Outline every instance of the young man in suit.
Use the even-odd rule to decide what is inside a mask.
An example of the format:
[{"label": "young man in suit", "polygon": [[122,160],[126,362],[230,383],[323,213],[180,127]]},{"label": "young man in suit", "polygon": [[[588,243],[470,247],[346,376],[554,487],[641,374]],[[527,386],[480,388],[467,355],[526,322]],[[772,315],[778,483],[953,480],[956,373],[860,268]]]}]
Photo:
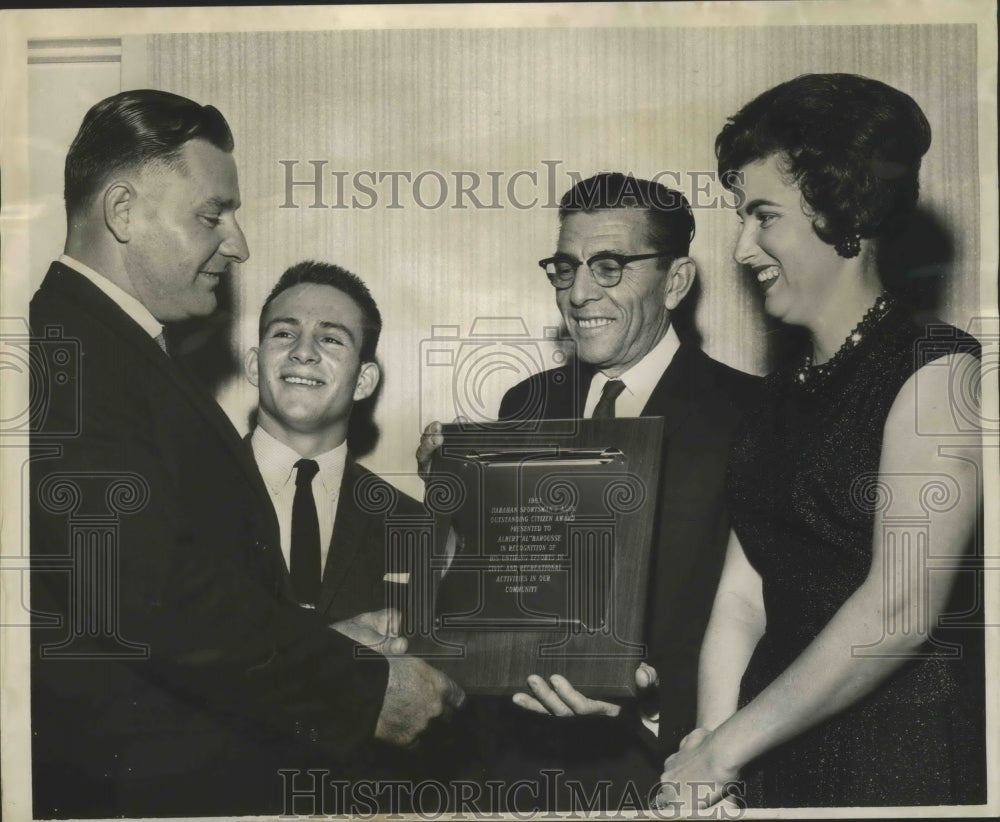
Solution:
[{"label": "young man in suit", "polygon": [[[575,345],[575,357],[564,366],[531,376],[505,393],[498,414],[500,420],[649,416],[664,417],[661,488],[649,581],[646,633],[648,660],[635,673],[647,709],[641,718],[634,702],[625,706],[588,698],[563,677],[529,677],[529,691],[514,696],[514,704],[494,705],[497,752],[492,777],[537,779],[542,768],[562,768],[590,793],[603,780],[609,787],[600,797],[607,807],[618,807],[622,801],[644,803],[654,794],[663,759],[695,724],[698,655],[722,568],[729,528],[724,489],[727,454],[760,381],[709,358],[700,348],[679,338],[672,317],[696,281],[696,265],[687,252],[696,225],[684,195],[656,183],[616,173],[602,173],[578,183],[563,196],[559,210],[560,230],[555,254],[541,261],[569,336]],[[442,440],[435,424],[430,425],[416,457],[423,464]],[[572,795],[543,796],[539,804],[570,810]]]},{"label": "young man in suit", "polygon": [[[49,365],[33,406],[31,463],[33,810],[37,817],[198,816],[288,812],[291,786],[278,770],[295,766],[305,745],[323,751],[334,772],[371,738],[410,745],[433,717],[462,702],[460,688],[420,660],[404,657],[357,658],[355,642],[285,596],[278,523],[254,462],[226,416],[165,350],[162,324],[213,313],[216,289],[250,253],[236,218],[240,197],[230,128],[218,110],[163,91],[122,92],[95,105],[87,114],[67,156],[65,188],[68,224],[65,254],[53,264],[30,305],[33,361]],[[374,644],[380,638],[353,625],[352,636]]]},{"label": "young man in suit", "polygon": [[[386,530],[391,521],[417,523],[427,518],[420,503],[392,488],[392,510],[373,505],[389,487],[354,460],[346,437],[354,405],[371,397],[381,377],[375,354],[382,324],[380,312],[366,285],[356,276],[336,265],[308,261],[292,266],[282,275],[263,305],[259,326],[259,345],[248,352],[245,363],[247,378],[260,391],[257,424],[250,438],[253,452],[279,518],[282,550],[292,592],[299,602],[318,610],[332,622],[387,608],[405,594],[394,586],[407,585],[409,575],[400,558],[388,556]],[[312,509],[295,507],[299,483],[309,483],[319,534],[311,533]],[[303,528],[306,535],[295,539]]]}]

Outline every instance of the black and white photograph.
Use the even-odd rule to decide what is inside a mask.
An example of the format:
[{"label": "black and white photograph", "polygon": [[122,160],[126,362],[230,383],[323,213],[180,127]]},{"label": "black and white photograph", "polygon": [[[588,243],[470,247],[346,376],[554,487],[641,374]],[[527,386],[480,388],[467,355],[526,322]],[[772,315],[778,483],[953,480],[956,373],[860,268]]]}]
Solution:
[{"label": "black and white photograph", "polygon": [[0,10],[0,483],[0,810],[6,820],[185,818],[518,819],[991,818],[1000,815],[1000,541],[1000,315],[998,309],[997,7],[995,2],[763,1]]}]

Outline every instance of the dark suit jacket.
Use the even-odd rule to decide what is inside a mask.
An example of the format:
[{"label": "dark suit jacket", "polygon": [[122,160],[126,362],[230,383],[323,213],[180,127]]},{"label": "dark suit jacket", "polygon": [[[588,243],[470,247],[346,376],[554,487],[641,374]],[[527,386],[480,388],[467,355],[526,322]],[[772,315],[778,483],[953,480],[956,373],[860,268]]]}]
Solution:
[{"label": "dark suit jacket", "polygon": [[[405,584],[385,581],[386,573],[408,573],[413,559],[391,544],[388,528],[404,529],[429,525],[430,519],[423,506],[414,499],[392,487],[349,457],[345,467],[331,544],[324,572],[318,610],[333,621],[388,607],[400,607],[408,592]],[[391,492],[392,502],[383,506],[381,492],[375,506],[371,504],[371,490],[377,487]]]},{"label": "dark suit jacket", "polygon": [[284,597],[276,518],[253,462],[225,415],[132,319],[83,276],[55,262],[31,303],[32,357],[43,367],[32,424],[31,503],[33,640],[32,699],[35,816],[159,816],[281,812],[284,783],[276,768],[295,766],[291,752],[313,742],[329,751],[330,759],[344,758],[373,733],[388,680],[384,659],[355,660],[355,645],[327,628],[325,618],[295,606]]},{"label": "dark suit jacket", "polygon": [[[662,487],[654,539],[654,564],[651,570],[646,634],[650,661],[660,675],[660,748],[647,757],[650,768],[645,776],[634,771],[630,775],[645,792],[641,779],[656,778],[662,765],[662,755],[675,751],[682,736],[693,728],[695,719],[698,657],[722,567],[730,527],[725,500],[725,465],[743,416],[758,393],[760,380],[713,360],[695,346],[682,344],[651,395],[641,415],[664,417],[664,441],[661,479]],[[502,400],[499,412],[500,420],[581,417],[593,370],[573,362],[531,377],[509,390]],[[552,719],[547,737],[556,745],[569,757],[594,756],[593,744],[576,738],[573,729],[562,729]],[[611,767],[624,762],[625,753],[607,738],[600,759]],[[625,720],[636,727],[639,719],[631,715]],[[587,722],[573,721],[581,729]]]},{"label": "dark suit jacket", "polygon": [[[422,530],[431,524],[431,518],[421,503],[405,494],[356,462],[350,452],[345,463],[331,541],[324,569],[319,601],[316,610],[330,623],[384,608],[405,606],[409,592],[405,584],[385,580],[386,573],[398,574],[411,572],[412,557],[390,545],[389,530]],[[285,592],[289,599],[293,597],[287,565],[282,557],[281,565]]]}]

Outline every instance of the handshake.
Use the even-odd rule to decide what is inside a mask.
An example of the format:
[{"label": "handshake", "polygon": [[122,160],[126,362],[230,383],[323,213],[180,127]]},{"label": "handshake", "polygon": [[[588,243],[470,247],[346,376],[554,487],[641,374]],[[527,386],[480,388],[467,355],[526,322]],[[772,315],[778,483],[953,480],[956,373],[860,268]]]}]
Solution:
[{"label": "handshake", "polygon": [[383,703],[376,727],[375,737],[384,742],[401,747],[413,747],[421,735],[436,720],[446,721],[465,703],[465,695],[461,687],[448,677],[419,658],[406,655],[407,640],[399,635],[400,615],[394,608],[367,613],[336,623],[332,627],[349,638],[386,656],[389,664],[389,676]]},{"label": "handshake", "polygon": [[[434,720],[446,720],[466,702],[462,688],[447,676],[418,658],[406,655],[408,641],[400,635],[400,613],[393,609],[367,613],[336,623],[332,627],[349,638],[387,656],[390,668],[384,703],[377,724],[375,737],[385,742],[402,747],[411,747]],[[614,717],[622,710],[619,705],[589,698],[577,690],[563,676],[553,675],[548,682],[541,676],[533,675],[526,681],[531,693],[519,692],[512,697],[514,704],[528,711],[560,717],[595,715]],[[635,681],[644,720],[656,721],[655,694],[658,679],[656,671],[644,662],[635,671]]]}]

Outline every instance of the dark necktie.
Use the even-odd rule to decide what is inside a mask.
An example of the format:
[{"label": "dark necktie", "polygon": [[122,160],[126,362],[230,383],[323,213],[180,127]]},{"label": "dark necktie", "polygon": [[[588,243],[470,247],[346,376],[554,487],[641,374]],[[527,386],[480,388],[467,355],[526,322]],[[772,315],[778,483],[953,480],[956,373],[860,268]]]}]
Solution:
[{"label": "dark necktie", "polygon": [[316,460],[301,459],[294,464],[297,470],[295,482],[296,488],[293,501],[290,558],[290,571],[292,584],[297,600],[302,604],[315,605],[319,597],[321,577],[321,557],[319,523],[312,488],[312,481],[319,469]]},{"label": "dark necktie", "polygon": [[614,379],[608,381],[605,385],[602,391],[601,397],[594,409],[592,416],[593,419],[608,419],[615,418],[615,401],[625,388],[625,384],[620,380]]}]

